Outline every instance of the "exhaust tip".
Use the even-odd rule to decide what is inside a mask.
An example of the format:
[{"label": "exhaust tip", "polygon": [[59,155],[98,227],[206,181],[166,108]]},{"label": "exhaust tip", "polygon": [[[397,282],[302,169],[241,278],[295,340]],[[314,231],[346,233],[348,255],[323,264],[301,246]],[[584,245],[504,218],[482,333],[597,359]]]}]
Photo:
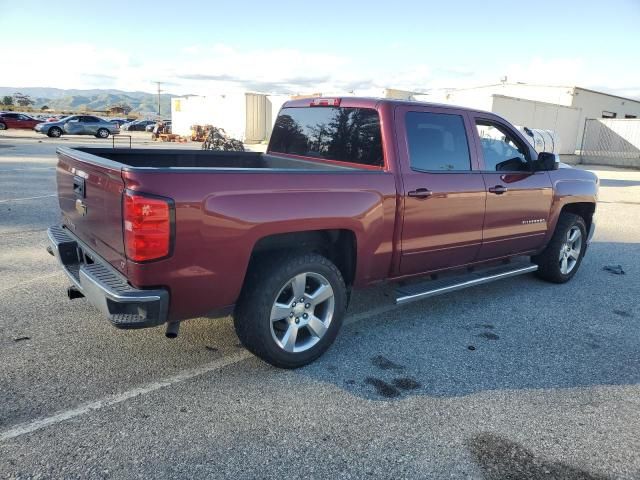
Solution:
[{"label": "exhaust tip", "polygon": [[171,322],[167,324],[165,335],[168,338],[173,339],[177,337],[179,332],[180,322]]}]

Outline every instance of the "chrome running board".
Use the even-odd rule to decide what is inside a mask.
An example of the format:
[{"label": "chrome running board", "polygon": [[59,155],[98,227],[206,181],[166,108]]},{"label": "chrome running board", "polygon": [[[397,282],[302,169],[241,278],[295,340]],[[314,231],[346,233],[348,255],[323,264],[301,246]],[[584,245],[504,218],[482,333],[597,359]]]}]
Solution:
[{"label": "chrome running board", "polygon": [[520,262],[516,264],[513,263],[505,264],[499,266],[436,280],[429,280],[425,282],[400,287],[396,289],[395,304],[403,304],[483,284],[515,276],[529,273],[538,270],[538,265],[532,264],[528,262]]}]

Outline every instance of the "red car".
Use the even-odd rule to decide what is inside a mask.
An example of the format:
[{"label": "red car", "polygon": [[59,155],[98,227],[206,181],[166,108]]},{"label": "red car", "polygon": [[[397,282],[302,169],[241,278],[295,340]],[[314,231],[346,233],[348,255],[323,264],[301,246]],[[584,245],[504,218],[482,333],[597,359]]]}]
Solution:
[{"label": "red car", "polygon": [[[85,297],[119,328],[138,328],[167,324],[167,336],[176,337],[179,321],[216,312],[232,313],[239,338],[249,350],[274,365],[291,369],[311,362],[329,348],[339,330],[353,288],[398,281],[395,302],[403,303],[534,271],[544,280],[563,284],[577,273],[594,231],[598,180],[593,173],[560,165],[556,154],[536,151],[514,126],[493,113],[448,106],[382,99],[334,98],[290,101],[284,105],[274,125],[267,153],[156,149],[58,148],[57,182],[63,224],[49,228],[50,253],[55,254],[71,281],[69,298]],[[404,282],[415,277],[426,277],[421,283]]]},{"label": "red car", "polygon": [[5,130],[10,128],[17,129],[33,129],[38,123],[42,123],[42,121],[33,118],[27,115],[18,113],[8,112],[2,112],[0,115],[0,130]]}]

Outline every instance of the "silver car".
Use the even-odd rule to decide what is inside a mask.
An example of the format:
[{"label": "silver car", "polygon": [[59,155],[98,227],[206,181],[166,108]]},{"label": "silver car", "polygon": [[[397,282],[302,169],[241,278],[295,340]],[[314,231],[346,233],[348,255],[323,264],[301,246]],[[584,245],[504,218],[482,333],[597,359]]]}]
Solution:
[{"label": "silver car", "polygon": [[120,132],[119,128],[115,125],[105,120],[95,116],[85,115],[73,115],[64,118],[56,122],[47,122],[36,125],[34,131],[45,134],[51,137],[59,137],[63,134],[84,135],[93,135],[99,138],[107,138]]}]

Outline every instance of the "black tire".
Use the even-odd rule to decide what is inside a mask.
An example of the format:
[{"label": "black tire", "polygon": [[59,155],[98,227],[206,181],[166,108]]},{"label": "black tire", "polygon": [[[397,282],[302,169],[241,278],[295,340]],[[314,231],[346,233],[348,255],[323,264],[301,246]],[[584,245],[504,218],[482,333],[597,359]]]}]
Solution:
[{"label": "black tire", "polygon": [[[532,257],[532,261],[538,265],[537,276],[547,281],[555,283],[564,283],[568,281],[575,275],[579,268],[586,250],[587,232],[586,225],[584,219],[578,215],[566,212],[560,213],[560,215],[553,235],[547,247],[538,255]],[[575,228],[579,229],[581,238],[579,255],[569,272],[562,272],[562,259],[561,254],[567,243],[567,235]]]},{"label": "black tire", "polygon": [[99,138],[105,139],[109,137],[109,130],[105,128],[99,128],[96,133],[96,137]]},{"label": "black tire", "polygon": [[[246,281],[234,315],[234,324],[236,332],[244,346],[257,356],[274,366],[288,369],[301,367],[310,363],[323,354],[335,340],[342,324],[347,303],[347,291],[344,280],[338,268],[329,260],[321,255],[308,253],[292,255],[275,255],[257,262],[248,272]],[[311,334],[311,329],[305,330],[307,338],[317,342],[307,349],[299,352],[286,351],[274,338],[272,316],[271,311],[280,295],[286,295],[286,289],[291,279],[302,274],[308,274],[313,281],[312,275],[318,275],[327,280],[333,292],[333,313],[325,332],[316,340]],[[285,317],[277,323],[291,324],[295,319]],[[296,327],[296,332],[303,332],[304,326]],[[316,311],[312,310],[311,316],[316,316]]]},{"label": "black tire", "polygon": [[63,130],[58,127],[52,127],[48,130],[47,134],[48,136],[53,138],[57,138],[61,136],[63,132],[61,131]]},{"label": "black tire", "polygon": [[0,130],[7,130],[7,126],[4,122],[0,122]]}]

